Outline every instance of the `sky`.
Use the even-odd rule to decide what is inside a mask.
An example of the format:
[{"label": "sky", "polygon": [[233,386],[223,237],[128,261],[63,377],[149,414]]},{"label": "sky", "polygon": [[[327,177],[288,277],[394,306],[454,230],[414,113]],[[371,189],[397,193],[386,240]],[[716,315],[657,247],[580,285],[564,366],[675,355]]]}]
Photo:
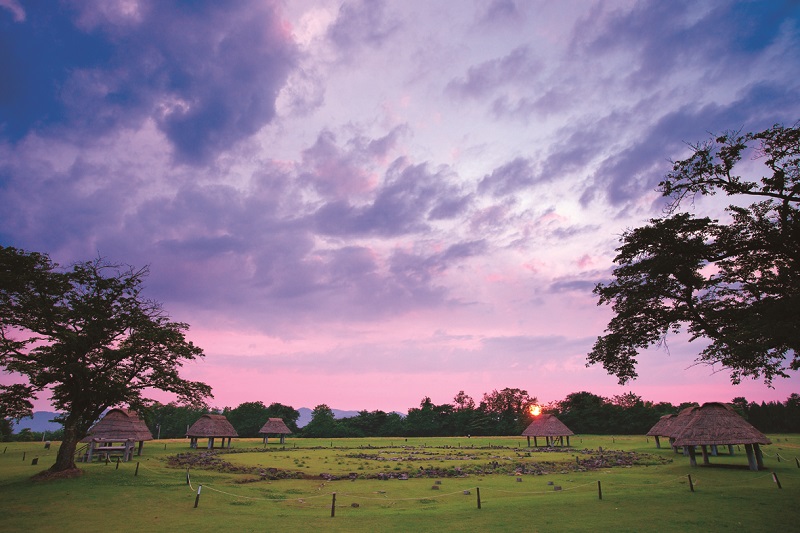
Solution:
[{"label": "sky", "polygon": [[[217,408],[254,400],[300,407],[407,411],[427,396],[436,404],[450,403],[460,390],[475,398],[506,387],[523,389],[544,404],[583,390],[607,397],[632,392],[649,401],[782,401],[799,390],[797,371],[767,387],[759,380],[733,386],[725,369],[692,364],[704,344],[678,335],[640,355],[637,380],[622,386],[599,366],[587,367],[585,357],[613,314],[591,292],[597,283],[610,281],[620,234],[663,214],[666,202],[655,190],[674,160],[689,156],[691,144],[728,130],[755,131],[800,120],[800,5],[794,1],[592,1],[264,0],[175,2],[139,0],[0,1],[0,244],[47,253],[61,265],[98,258],[151,269],[145,289],[175,320],[191,324],[187,337],[205,350],[206,358],[184,365],[183,376],[210,384]],[[692,205],[698,214],[722,216],[726,198],[712,197]]]}]

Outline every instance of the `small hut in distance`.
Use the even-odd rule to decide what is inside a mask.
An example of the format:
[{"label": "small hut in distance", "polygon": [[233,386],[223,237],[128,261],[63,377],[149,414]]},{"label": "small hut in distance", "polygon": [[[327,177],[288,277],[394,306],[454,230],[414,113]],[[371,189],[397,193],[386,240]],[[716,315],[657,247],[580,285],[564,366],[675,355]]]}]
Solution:
[{"label": "small hut in distance", "polygon": [[141,455],[144,441],[153,439],[152,434],[143,420],[133,411],[120,408],[115,408],[108,411],[89,431],[87,436],[80,441],[88,444],[84,457],[84,461],[91,462],[94,456],[104,457],[108,458],[112,454],[121,456],[123,461],[128,461],[132,459],[138,441],[138,449],[135,455]]},{"label": "small hut in distance", "polygon": [[675,414],[668,414],[660,417],[660,418],[656,423],[646,434],[648,436],[652,436],[655,438],[656,448],[661,448],[660,441],[660,436],[670,437],[670,441],[672,436],[671,427],[676,416]]},{"label": "small hut in distance", "polygon": [[[193,448],[198,448],[198,438],[208,438],[208,449],[214,449],[214,439],[221,438],[221,448],[230,448],[231,444],[231,439],[239,435],[226,417],[220,414],[205,414],[187,430],[187,437],[190,438],[190,446]],[[225,444],[226,437],[228,441],[227,446]]]},{"label": "small hut in distance", "polygon": [[264,444],[267,444],[269,435],[279,435],[281,444],[285,444],[285,436],[292,433],[281,418],[269,418],[265,424],[258,433],[264,435]]},{"label": "small hut in distance", "polygon": [[574,433],[554,415],[550,414],[542,414],[535,417],[531,423],[524,431],[522,435],[527,437],[527,444],[530,448],[530,438],[534,436],[534,446],[538,446],[537,437],[545,437],[547,446],[553,446],[557,440],[560,440],[560,445],[564,446],[564,438],[566,435],[567,441],[567,446],[569,446],[569,439]]}]

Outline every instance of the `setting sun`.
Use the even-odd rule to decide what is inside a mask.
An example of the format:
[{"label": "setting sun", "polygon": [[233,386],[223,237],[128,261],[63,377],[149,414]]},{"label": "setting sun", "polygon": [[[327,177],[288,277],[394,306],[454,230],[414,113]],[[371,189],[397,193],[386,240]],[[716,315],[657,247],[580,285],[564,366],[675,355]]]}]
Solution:
[{"label": "setting sun", "polygon": [[541,410],[540,406],[536,405],[531,405],[529,411],[530,409],[530,413],[534,416],[538,416],[541,412]]}]

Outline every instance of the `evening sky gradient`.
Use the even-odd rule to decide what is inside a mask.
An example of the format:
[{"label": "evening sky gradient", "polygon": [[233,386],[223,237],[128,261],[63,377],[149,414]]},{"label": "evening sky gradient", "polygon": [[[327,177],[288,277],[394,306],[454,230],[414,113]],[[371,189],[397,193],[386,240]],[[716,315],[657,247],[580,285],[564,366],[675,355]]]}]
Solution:
[{"label": "evening sky gradient", "polygon": [[[484,392],[515,386],[548,403],[583,389],[606,397],[631,391],[652,401],[783,400],[796,388],[797,372],[768,388],[759,381],[732,386],[725,370],[691,364],[704,345],[678,334],[640,356],[639,379],[623,387],[598,367],[586,368],[586,355],[612,315],[608,307],[597,307],[592,287],[609,279],[621,232],[664,214],[665,200],[654,190],[675,159],[689,155],[689,144],[727,130],[755,131],[800,120],[800,6],[794,1],[400,1],[259,0],[191,2],[132,0],[0,2],[0,243],[47,253],[61,264],[96,258],[150,268],[146,294],[162,303],[173,319],[190,324],[189,338],[205,349],[206,359],[185,365],[184,376],[211,384],[218,408],[251,401],[312,407],[321,403],[341,409],[407,410],[429,395],[435,404],[449,403],[460,389],[478,400]],[[701,198],[688,209],[724,219],[728,197]]]}]

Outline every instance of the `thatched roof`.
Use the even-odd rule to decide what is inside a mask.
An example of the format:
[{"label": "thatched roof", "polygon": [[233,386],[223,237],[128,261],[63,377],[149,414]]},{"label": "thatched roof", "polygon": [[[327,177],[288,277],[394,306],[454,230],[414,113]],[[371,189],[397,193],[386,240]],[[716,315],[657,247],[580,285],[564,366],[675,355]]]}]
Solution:
[{"label": "thatched roof", "polygon": [[670,426],[672,426],[675,418],[676,418],[676,414],[668,414],[660,417],[660,418],[656,423],[646,434],[648,436],[664,436],[668,437],[671,435],[670,430]]},{"label": "thatched roof", "polygon": [[81,442],[88,442],[93,438],[98,438],[119,441],[131,440],[138,441],[153,440],[153,436],[144,421],[133,411],[120,408],[116,408],[108,411],[89,431],[87,435]]},{"label": "thatched roof", "polygon": [[753,444],[771,444],[770,440],[740,416],[730,405],[717,402],[704,403],[701,407],[692,408],[691,416],[678,434],[675,435],[675,446],[712,445]]},{"label": "thatched roof", "polygon": [[281,418],[269,418],[268,420],[260,430],[258,434],[292,434],[291,430],[289,429]]},{"label": "thatched roof", "polygon": [[187,432],[187,437],[238,437],[238,433],[224,415],[216,414],[203,414],[201,418],[192,425]]},{"label": "thatched roof", "polygon": [[553,414],[542,414],[535,418],[522,434],[522,436],[545,437],[552,437],[571,436],[575,434]]}]

